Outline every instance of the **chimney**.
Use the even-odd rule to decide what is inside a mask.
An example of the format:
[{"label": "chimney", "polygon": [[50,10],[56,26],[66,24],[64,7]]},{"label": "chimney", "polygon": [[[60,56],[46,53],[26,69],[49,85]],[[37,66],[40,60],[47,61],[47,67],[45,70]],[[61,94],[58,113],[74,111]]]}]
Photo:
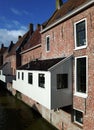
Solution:
[{"label": "chimney", "polygon": [[63,4],[62,0],[56,0],[56,9],[60,9]]},{"label": "chimney", "polygon": [[31,35],[33,32],[33,24],[31,23],[29,25],[29,29]]},{"label": "chimney", "polygon": [[11,41],[12,46],[13,45],[13,41]]},{"label": "chimney", "polygon": [[21,36],[20,34],[18,37],[18,40],[20,40]]},{"label": "chimney", "polygon": [[37,24],[36,27],[36,29],[40,29],[41,25],[39,24]]},{"label": "chimney", "polygon": [[1,44],[1,48],[4,48],[4,44]]}]

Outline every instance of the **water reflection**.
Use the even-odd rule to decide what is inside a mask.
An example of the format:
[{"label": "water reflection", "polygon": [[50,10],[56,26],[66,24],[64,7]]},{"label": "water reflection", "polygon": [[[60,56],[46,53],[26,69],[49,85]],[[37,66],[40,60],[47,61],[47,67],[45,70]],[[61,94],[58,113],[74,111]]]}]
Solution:
[{"label": "water reflection", "polygon": [[3,90],[1,86],[0,89],[0,130],[58,130],[52,126],[47,122],[37,113],[32,109],[26,105],[22,102],[18,100],[7,92],[4,88]]}]

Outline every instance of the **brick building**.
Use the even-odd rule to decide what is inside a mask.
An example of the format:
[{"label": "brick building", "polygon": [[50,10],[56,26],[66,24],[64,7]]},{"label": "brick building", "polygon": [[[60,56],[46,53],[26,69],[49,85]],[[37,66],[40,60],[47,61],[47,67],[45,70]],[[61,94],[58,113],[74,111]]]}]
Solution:
[{"label": "brick building", "polygon": [[31,23],[29,26],[29,30],[22,36],[18,36],[18,39],[15,45],[11,40],[11,42],[8,48],[2,53],[4,54],[0,55],[3,57],[3,62],[1,68],[0,67],[1,73],[1,77],[2,81],[7,83],[7,85],[6,85],[8,89],[10,89],[11,92],[12,90],[12,83],[13,79],[15,79],[16,74],[16,70],[20,65],[21,67],[22,62],[20,53],[21,51],[22,46],[24,46],[27,42],[31,36],[31,35],[33,31],[31,24],[32,25]]},{"label": "brick building", "polygon": [[20,52],[21,56],[22,65],[23,65],[30,62],[30,61],[38,59],[41,59],[41,52],[42,54],[41,49],[41,34],[40,33],[41,27],[38,23],[36,28],[34,31],[33,27],[34,29],[33,24],[29,25],[32,27],[32,31],[33,30],[31,35],[29,39],[26,43],[26,44],[21,47],[21,54]]},{"label": "brick building", "polygon": [[56,0],[56,9],[52,16],[45,23],[41,25],[41,31],[39,24],[35,31],[33,30],[33,26],[31,23],[31,32],[27,33],[32,37],[27,37],[28,40],[25,41],[25,45],[23,42],[17,52],[18,56],[20,56],[21,66],[17,69],[16,80],[13,80],[13,89],[15,89],[17,94],[19,98],[31,106],[35,109],[47,120],[55,126],[60,130],[94,130],[94,107],[93,109],[94,102],[94,96],[93,92],[94,88],[94,68],[93,70],[94,64],[94,0],[69,0],[63,4],[62,0]]},{"label": "brick building", "polygon": [[1,44],[0,53],[0,65],[1,67],[4,63],[4,54],[7,49],[7,47],[4,47],[4,44]]},{"label": "brick building", "polygon": [[[41,31],[42,35],[42,52],[43,56],[42,56],[44,59],[49,58],[66,56],[73,54],[74,58],[73,63],[73,116],[73,121],[80,126],[82,126],[82,129],[86,130],[90,129],[90,130],[94,129],[94,125],[93,124],[94,120],[93,116],[94,112],[93,105],[93,100],[94,94],[93,96],[94,76],[94,72],[93,68],[94,64],[94,1],[92,0],[83,0],[77,1],[73,0],[69,0],[69,1],[65,3],[61,6],[60,1],[58,1],[59,3],[56,11],[52,16],[47,22],[47,23],[43,25],[43,30]],[[64,128],[67,129],[69,128]]]}]

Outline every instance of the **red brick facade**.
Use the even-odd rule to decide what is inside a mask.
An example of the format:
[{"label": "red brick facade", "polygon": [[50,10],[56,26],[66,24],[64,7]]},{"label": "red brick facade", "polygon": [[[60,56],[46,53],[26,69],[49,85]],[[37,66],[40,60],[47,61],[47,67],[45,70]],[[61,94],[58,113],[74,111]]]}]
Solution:
[{"label": "red brick facade", "polygon": [[30,49],[32,50],[26,52],[22,54],[21,55],[22,61],[22,65],[23,65],[30,62],[30,61],[38,59],[41,59],[41,44],[40,46],[34,49]]},{"label": "red brick facade", "polygon": [[[93,92],[94,88],[94,6],[93,6],[89,8],[68,19],[60,24],[47,31],[42,33],[42,58],[45,59],[57,57],[61,57],[66,56],[73,54],[75,60],[75,57],[86,56],[87,56],[88,62],[88,74],[87,78],[88,82],[87,93],[87,98],[84,98],[79,96],[75,96],[75,63],[74,61],[73,74],[73,91],[74,89],[73,96],[73,109],[76,109],[82,112],[83,112],[83,124],[82,129],[86,130],[90,130],[94,129],[94,96]],[[87,47],[84,49],[75,50],[75,45],[74,24],[79,21],[83,19],[86,18],[87,22]],[[50,38],[50,51],[47,52],[46,49],[46,36],[49,36]]]},{"label": "red brick facade", "polygon": [[[73,29],[73,24],[72,19],[70,19],[66,21],[57,26],[50,30],[42,34],[42,58],[44,59],[49,58],[53,58],[67,56],[73,54],[74,44]],[[46,42],[46,36],[50,35],[48,36],[50,36],[50,51],[48,52],[46,52],[46,45],[45,40]]]},{"label": "red brick facade", "polygon": [[[58,112],[50,111],[42,106],[31,99],[30,99],[24,95],[20,95],[22,96],[22,100],[31,106],[35,105],[35,106],[41,114],[42,112],[43,117],[53,124],[58,128],[61,130],[82,130],[80,129],[89,130],[93,130],[94,128],[94,80],[94,6],[94,2],[91,6],[78,12],[57,24],[47,30],[43,32],[41,32],[41,39],[40,41],[40,36],[38,40],[41,42],[36,43],[36,45],[32,47],[22,51],[20,54],[21,54],[22,65],[23,65],[33,60],[38,59],[48,59],[60,57],[67,57],[71,55],[73,55],[74,56],[73,61],[73,104],[73,110],[77,110],[83,113],[83,124],[81,125],[73,120],[71,119],[75,117],[74,113],[70,114],[69,114],[64,111],[60,109],[60,111]],[[75,63],[75,58],[79,57],[83,57],[84,56],[88,57],[87,58],[87,81],[86,92],[86,96],[79,95],[75,94],[75,87],[76,89],[75,82],[76,78],[75,71],[76,66]],[[81,49],[75,49],[75,34],[74,27],[75,23],[81,21],[79,20],[86,19],[86,25],[87,41],[87,45],[85,48]],[[16,56],[13,55],[5,59],[11,62],[11,67],[13,70],[13,74],[15,74],[16,64]],[[49,36],[50,40],[49,51],[46,50],[46,37]],[[47,27],[51,26],[50,25],[49,22]],[[84,3],[84,1],[82,0],[80,2]],[[32,42],[27,45],[31,44],[32,46]],[[34,37],[33,41],[36,37]],[[51,23],[52,25],[52,20]]]}]

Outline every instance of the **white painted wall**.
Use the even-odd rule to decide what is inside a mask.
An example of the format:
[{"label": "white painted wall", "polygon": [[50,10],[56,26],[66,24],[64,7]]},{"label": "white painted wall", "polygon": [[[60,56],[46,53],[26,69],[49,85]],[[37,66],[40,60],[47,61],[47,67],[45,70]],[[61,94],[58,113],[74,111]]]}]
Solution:
[{"label": "white painted wall", "polygon": [[3,74],[3,72],[4,71],[0,70],[0,74],[1,72],[0,76],[0,80],[4,82],[6,82],[6,78]]},{"label": "white painted wall", "polygon": [[[21,70],[17,70],[17,73],[19,72],[20,72],[20,79],[21,77],[22,72],[24,72],[24,80],[18,79],[18,77],[16,73],[16,80],[17,81],[13,80],[13,88],[22,93],[31,98],[42,105],[49,109],[51,108],[51,88],[50,84],[51,80],[51,76],[50,72],[42,71],[33,71]],[[45,74],[45,88],[42,88],[38,86],[38,74],[40,73]],[[28,75],[29,71],[31,73],[33,73],[33,85],[29,84],[28,81]]]},{"label": "white painted wall", "polygon": [[[16,82],[14,79],[13,84],[13,88],[29,97],[42,105],[49,109],[55,109],[66,106],[71,105],[72,105],[72,58],[71,58],[67,60],[64,61],[66,62],[62,62],[53,68],[48,71],[33,71],[21,70],[17,70],[17,73],[20,72],[20,79],[18,79],[18,77],[16,73]],[[57,82],[56,75],[58,74],[62,74],[64,73],[68,73],[68,88],[64,89],[57,89]],[[38,76],[39,72],[41,74],[45,74],[45,88],[42,88],[38,86]],[[33,85],[29,84],[28,81],[28,74],[29,72],[33,74]],[[24,72],[24,80],[21,79],[22,72]]]}]

